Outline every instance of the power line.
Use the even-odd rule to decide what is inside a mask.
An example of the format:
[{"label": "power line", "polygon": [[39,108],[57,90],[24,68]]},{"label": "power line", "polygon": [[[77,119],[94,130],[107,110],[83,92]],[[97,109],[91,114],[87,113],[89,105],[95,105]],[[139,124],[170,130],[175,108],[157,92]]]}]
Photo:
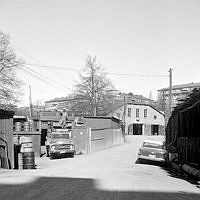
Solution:
[{"label": "power line", "polygon": [[[16,45],[12,43],[17,49],[29,57],[33,60],[40,64],[37,64],[27,63],[27,65],[36,66],[38,67],[49,68],[62,70],[66,70],[71,71],[79,72],[81,71],[73,68],[60,67],[56,66],[44,65],[37,59],[36,59],[32,56],[27,53]],[[115,73],[107,72],[107,74],[119,76],[127,76],[142,77],[168,77],[168,75],[163,75],[147,74],[133,74],[119,73]]]},{"label": "power line", "polygon": [[51,68],[52,69],[65,70],[78,72],[81,71],[76,69],[70,68],[60,67],[56,66],[42,65],[36,64],[26,63],[26,65],[34,66],[43,68],[47,68],[50,69]]},{"label": "power line", "polygon": [[20,48],[16,45],[11,42],[10,42],[14,47],[15,45],[15,49],[16,48],[24,54],[30,58],[38,63],[42,64],[41,63],[38,59],[37,59],[27,53],[22,49]]},{"label": "power line", "polygon": [[28,73],[33,76],[40,80],[41,81],[46,82],[48,84],[54,85],[53,86],[61,89],[66,91],[71,90],[73,89],[67,88],[65,87],[46,77],[38,73],[33,70],[28,69],[24,68],[20,68],[27,73]]},{"label": "power line", "polygon": [[[29,72],[27,68],[25,69],[23,68],[21,69],[28,73],[36,77],[41,80],[52,84],[53,82],[54,86],[60,87],[66,91],[66,89],[68,90],[72,90],[72,89],[65,87],[62,85],[56,82],[41,74],[37,72],[32,69],[28,69],[30,70]],[[37,66],[44,66],[46,65],[42,65],[42,63],[37,59],[27,53],[16,45],[12,43],[11,44],[13,45],[20,51],[24,54],[31,58],[33,60],[41,64],[37,64]],[[36,64],[31,64],[34,65],[36,66]]]},{"label": "power line", "polygon": [[[163,75],[147,74],[132,74],[116,73],[106,72],[106,74],[114,75],[119,76],[131,76],[146,77],[168,77],[168,75]],[[36,64],[26,63],[26,65],[35,66],[45,68],[51,69],[50,68],[54,69],[63,70],[67,70],[71,71],[80,72],[80,70],[75,69],[71,68],[59,67],[57,66],[43,65]]]},{"label": "power line", "polygon": [[130,76],[145,77],[170,77],[167,75],[161,75],[147,74],[131,74],[117,73],[109,73],[109,72],[106,74],[121,76]]}]

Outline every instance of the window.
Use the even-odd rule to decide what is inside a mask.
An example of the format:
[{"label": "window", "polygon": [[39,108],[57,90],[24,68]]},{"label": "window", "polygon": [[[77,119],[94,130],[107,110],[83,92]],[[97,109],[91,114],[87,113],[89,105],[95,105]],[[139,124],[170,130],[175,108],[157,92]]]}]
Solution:
[{"label": "window", "polygon": [[147,116],[147,109],[144,109],[144,118],[148,117]]},{"label": "window", "polygon": [[139,118],[139,109],[137,107],[136,112],[136,118]]},{"label": "window", "polygon": [[128,108],[128,117],[131,117],[131,108]]}]

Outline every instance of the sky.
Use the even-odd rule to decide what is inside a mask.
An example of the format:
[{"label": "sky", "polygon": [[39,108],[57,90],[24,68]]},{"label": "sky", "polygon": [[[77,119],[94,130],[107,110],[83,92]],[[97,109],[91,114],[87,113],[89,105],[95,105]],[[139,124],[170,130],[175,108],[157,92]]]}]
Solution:
[{"label": "sky", "polygon": [[[152,96],[156,101],[157,95],[157,90],[169,86],[169,69],[172,68],[172,85],[195,82],[200,82],[200,1],[198,0],[58,0],[0,0],[0,30],[9,34],[11,43],[18,57],[22,58],[25,62],[26,71],[18,68],[16,76],[24,82],[23,91],[24,94],[19,105],[28,105],[29,99],[29,84],[31,88],[33,103],[40,103],[58,97],[64,97],[71,93],[78,78],[78,72],[85,66],[87,55],[96,56],[98,61],[100,62],[107,73],[107,77],[112,81],[116,89],[122,92],[130,92],[148,97],[152,92]],[[41,80],[42,75],[46,81]]]}]

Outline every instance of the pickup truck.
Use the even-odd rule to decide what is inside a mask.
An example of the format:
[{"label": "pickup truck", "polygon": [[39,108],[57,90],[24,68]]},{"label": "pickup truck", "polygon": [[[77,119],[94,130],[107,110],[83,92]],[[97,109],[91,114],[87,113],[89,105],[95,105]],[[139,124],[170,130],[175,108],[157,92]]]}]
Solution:
[{"label": "pickup truck", "polygon": [[67,129],[59,129],[55,131],[57,132],[52,132],[50,135],[49,149],[49,153],[50,159],[58,158],[63,157],[74,157],[75,153],[75,147],[73,143],[73,141],[71,135],[71,131]]}]

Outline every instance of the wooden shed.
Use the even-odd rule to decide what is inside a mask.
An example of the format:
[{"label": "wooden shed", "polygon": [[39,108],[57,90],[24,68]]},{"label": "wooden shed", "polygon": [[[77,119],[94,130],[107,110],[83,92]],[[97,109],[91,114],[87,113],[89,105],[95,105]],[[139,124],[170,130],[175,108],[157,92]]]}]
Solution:
[{"label": "wooden shed", "polygon": [[9,169],[13,168],[14,153],[13,146],[13,118],[14,112],[1,109],[0,110],[0,168],[4,168]]}]

